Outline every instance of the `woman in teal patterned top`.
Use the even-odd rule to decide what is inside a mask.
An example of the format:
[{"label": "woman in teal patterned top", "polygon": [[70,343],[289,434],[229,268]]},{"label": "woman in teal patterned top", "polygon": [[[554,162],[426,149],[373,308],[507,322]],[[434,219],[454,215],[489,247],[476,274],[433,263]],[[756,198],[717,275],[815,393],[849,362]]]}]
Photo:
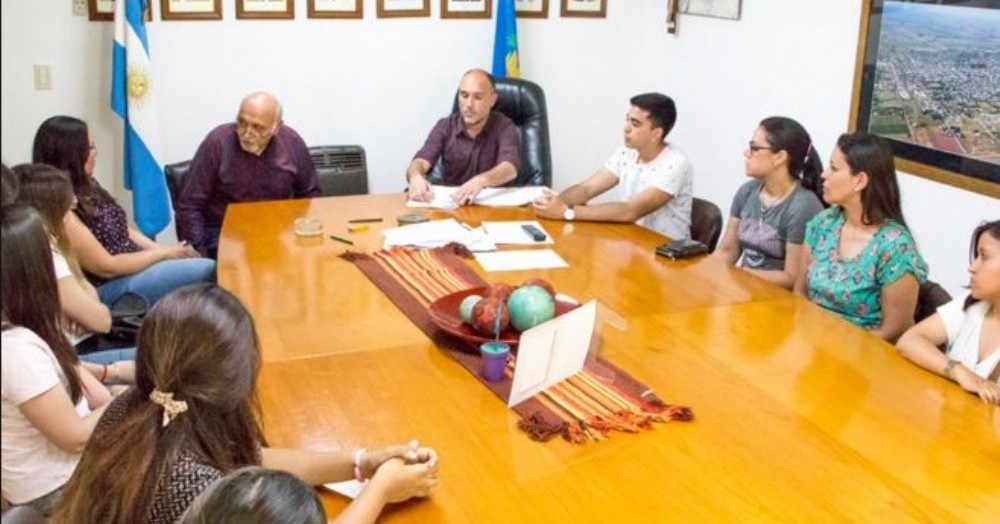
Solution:
[{"label": "woman in teal patterned top", "polygon": [[920,284],[927,280],[927,266],[919,253],[903,218],[892,153],[887,141],[868,133],[859,132],[841,135],[831,157],[830,164],[823,174],[823,198],[831,207],[815,216],[807,225],[802,266],[809,269],[801,273],[796,285],[796,291],[857,325],[871,330],[885,340],[894,341],[912,324]]}]

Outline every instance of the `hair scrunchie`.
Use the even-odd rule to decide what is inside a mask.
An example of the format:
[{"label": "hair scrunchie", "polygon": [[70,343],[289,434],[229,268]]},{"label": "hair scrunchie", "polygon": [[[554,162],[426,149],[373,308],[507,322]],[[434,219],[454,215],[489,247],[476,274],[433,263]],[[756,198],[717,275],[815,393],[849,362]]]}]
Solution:
[{"label": "hair scrunchie", "polygon": [[162,426],[165,427],[179,414],[187,411],[188,407],[186,401],[178,400],[173,400],[173,392],[163,392],[155,389],[149,394],[149,399],[154,403],[163,407],[164,411],[163,416]]}]

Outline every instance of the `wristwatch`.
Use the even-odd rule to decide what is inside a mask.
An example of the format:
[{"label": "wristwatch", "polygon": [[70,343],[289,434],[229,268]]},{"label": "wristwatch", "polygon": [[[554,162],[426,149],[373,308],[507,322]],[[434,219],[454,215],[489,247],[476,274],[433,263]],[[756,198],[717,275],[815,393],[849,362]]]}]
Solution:
[{"label": "wristwatch", "polygon": [[564,211],[563,216],[564,220],[569,221],[573,221],[576,215],[574,210],[573,210],[572,206],[567,205]]}]

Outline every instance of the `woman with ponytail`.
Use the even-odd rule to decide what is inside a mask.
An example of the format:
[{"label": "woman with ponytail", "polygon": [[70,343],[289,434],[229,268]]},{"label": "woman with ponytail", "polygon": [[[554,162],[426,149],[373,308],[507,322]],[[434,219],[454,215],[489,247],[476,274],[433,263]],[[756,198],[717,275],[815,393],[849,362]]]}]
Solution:
[{"label": "woman with ponytail", "polygon": [[180,518],[197,495],[226,474],[243,467],[256,465],[286,471],[313,485],[348,479],[369,479],[358,498],[339,517],[346,522],[373,522],[385,504],[427,495],[436,482],[436,456],[431,449],[416,446],[392,446],[380,450],[332,453],[267,448],[260,425],[260,409],[255,385],[260,365],[258,338],[250,314],[231,293],[211,285],[193,285],[168,294],[151,308],[139,330],[136,366],[136,386],[117,398],[101,421],[52,521],[56,523],[97,522],[108,524],[172,524]]},{"label": "woman with ponytail", "polygon": [[809,135],[799,123],[787,117],[770,117],[761,121],[744,153],[746,175],[752,178],[741,186],[734,197],[726,230],[715,251],[714,256],[738,265],[760,277],[789,289],[792,288],[801,269],[801,253],[806,225],[823,207],[821,201],[820,176],[823,166]]}]

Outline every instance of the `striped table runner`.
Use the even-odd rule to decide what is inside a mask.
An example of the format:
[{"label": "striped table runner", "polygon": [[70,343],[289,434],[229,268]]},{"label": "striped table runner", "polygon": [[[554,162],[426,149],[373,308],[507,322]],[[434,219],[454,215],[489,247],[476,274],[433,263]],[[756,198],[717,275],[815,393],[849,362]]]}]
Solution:
[{"label": "striped table runner", "polygon": [[[512,408],[521,416],[519,427],[535,440],[546,441],[559,434],[572,443],[603,440],[611,431],[636,432],[642,429],[650,429],[655,422],[690,421],[694,416],[688,407],[665,404],[648,388],[606,360],[599,357],[588,361],[583,371]],[[408,249],[398,248],[366,254],[351,252],[341,255],[344,259],[355,264],[404,314],[441,348],[447,351],[473,375],[505,401],[510,393],[514,359],[508,364],[505,379],[494,383],[484,381],[479,375],[480,361],[477,348],[441,330],[433,323],[428,312],[429,305],[440,297],[469,288],[488,285],[459,257],[468,255],[462,246],[453,245],[435,249]]]}]

